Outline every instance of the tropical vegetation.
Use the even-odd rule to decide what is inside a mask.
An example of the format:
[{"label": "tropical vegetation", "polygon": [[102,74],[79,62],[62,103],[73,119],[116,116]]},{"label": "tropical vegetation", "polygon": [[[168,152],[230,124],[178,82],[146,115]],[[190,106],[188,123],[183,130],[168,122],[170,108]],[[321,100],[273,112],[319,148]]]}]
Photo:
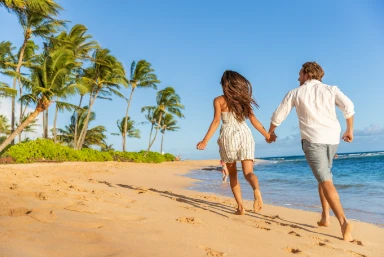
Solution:
[{"label": "tropical vegetation", "polygon": [[[60,19],[60,13],[63,9],[55,0],[0,0],[0,6],[15,16],[22,29],[22,42],[19,47],[8,41],[0,42],[0,73],[10,78],[9,84],[0,81],[0,98],[11,98],[11,112],[0,114],[0,151],[4,157],[12,157],[16,163],[46,160],[57,161],[106,161],[111,160],[145,162],[158,162],[172,160],[172,155],[163,154],[164,136],[166,131],[179,131],[178,119],[183,118],[184,107],[179,96],[174,88],[169,86],[156,92],[155,105],[141,107],[143,118],[149,122],[137,122],[129,115],[135,91],[147,88],[157,90],[161,83],[151,63],[146,60],[131,61],[130,73],[127,73],[122,61],[107,48],[100,46],[89,33],[85,25],[77,24],[67,29],[69,23]],[[123,102],[125,111],[114,110],[110,113],[116,116],[118,130],[108,133],[105,124],[96,119],[95,105],[114,100]],[[136,127],[145,124],[150,124],[148,148],[137,153],[126,151],[128,147],[136,148],[131,138],[140,139],[140,130]],[[121,152],[115,151],[112,144],[108,143],[108,134],[121,136]],[[42,134],[35,140],[31,140],[28,136],[37,131],[39,114],[42,118]],[[160,130],[162,135],[160,153],[150,152]],[[71,118],[65,127],[58,128],[60,118],[65,111],[71,113]],[[53,115],[53,124],[49,124],[49,114]],[[39,46],[34,40],[40,38],[43,43]]]}]

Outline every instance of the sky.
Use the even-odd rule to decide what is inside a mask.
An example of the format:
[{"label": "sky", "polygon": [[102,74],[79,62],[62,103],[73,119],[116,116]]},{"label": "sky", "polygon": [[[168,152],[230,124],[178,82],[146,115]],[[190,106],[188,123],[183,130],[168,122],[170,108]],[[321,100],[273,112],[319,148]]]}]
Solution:
[{"label": "sky", "polygon": [[[324,83],[338,86],[355,104],[355,140],[351,143],[340,142],[339,152],[375,151],[384,150],[384,88],[383,82],[384,66],[384,2],[379,0],[353,1],[344,0],[300,1],[231,1],[223,0],[199,1],[159,1],[155,0],[141,1],[58,0],[64,9],[60,15],[61,19],[68,20],[67,30],[76,24],[85,24],[93,38],[120,60],[128,72],[132,62],[143,59],[150,62],[161,82],[158,86],[159,91],[168,86],[174,87],[185,107],[183,119],[179,120],[180,131],[166,132],[164,136],[164,151],[190,159],[219,159],[217,140],[220,130],[215,133],[204,152],[196,150],[196,144],[204,137],[213,118],[213,99],[222,94],[220,79],[226,69],[238,71],[252,83],[254,96],[260,107],[255,114],[267,130],[272,114],[288,91],[299,86],[297,79],[302,63],[309,61],[317,61],[325,70]],[[257,130],[251,127],[256,143],[255,157],[302,155],[298,122],[295,109],[276,131],[277,143],[267,144]],[[155,104],[156,89],[137,89],[134,94],[129,114],[141,132],[141,139],[127,139],[127,151],[136,151],[148,148],[150,125],[141,123],[146,121],[140,107]],[[111,101],[98,99],[95,104],[96,120],[89,126],[104,125],[108,131],[108,144],[121,151],[121,138],[110,134],[117,131],[116,121],[125,115],[126,100],[115,98]],[[0,41],[10,40],[17,47],[21,46],[23,37],[21,28],[14,15],[0,8]],[[0,99],[0,113],[9,115],[11,107],[9,99]],[[67,112],[59,115],[58,127],[63,127],[69,123],[71,114]],[[151,150],[160,151],[161,134],[159,133]],[[337,113],[343,130],[346,126],[342,114],[338,109]],[[54,104],[50,108],[50,128],[53,122]],[[0,81],[11,83],[10,79],[0,75]],[[121,92],[128,97],[131,90],[123,88]],[[30,136],[34,138],[41,135],[41,127],[38,133]],[[71,102],[79,103],[75,97]]]}]

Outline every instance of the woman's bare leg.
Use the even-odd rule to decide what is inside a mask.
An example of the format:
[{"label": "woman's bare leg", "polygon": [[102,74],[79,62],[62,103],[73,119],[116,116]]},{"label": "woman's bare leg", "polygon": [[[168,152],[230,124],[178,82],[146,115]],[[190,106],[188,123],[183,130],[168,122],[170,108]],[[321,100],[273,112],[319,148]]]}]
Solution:
[{"label": "woman's bare leg", "polygon": [[244,176],[253,189],[254,193],[254,203],[253,208],[254,206],[254,212],[259,212],[262,208],[263,203],[259,185],[257,176],[253,173],[253,160],[245,160],[243,161],[242,162],[242,167]]},{"label": "woman's bare leg", "polygon": [[241,190],[240,184],[238,180],[237,168],[236,167],[236,162],[232,162],[234,163],[226,163],[229,174],[230,181],[230,185],[236,201],[238,205],[238,209],[236,212],[236,214],[243,215],[245,212],[245,210],[243,206]]}]

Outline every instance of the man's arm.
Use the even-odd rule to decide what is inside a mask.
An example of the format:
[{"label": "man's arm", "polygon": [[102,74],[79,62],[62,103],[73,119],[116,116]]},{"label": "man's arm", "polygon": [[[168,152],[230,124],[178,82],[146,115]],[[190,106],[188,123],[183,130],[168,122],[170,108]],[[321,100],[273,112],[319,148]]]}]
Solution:
[{"label": "man's arm", "polygon": [[272,134],[276,128],[277,127],[285,120],[290,112],[294,106],[293,96],[293,92],[291,90],[284,98],[279,106],[273,114],[271,120],[270,128],[269,129],[269,133]]},{"label": "man's arm", "polygon": [[335,87],[335,102],[336,106],[338,106],[343,113],[343,115],[346,120],[347,128],[345,133],[343,134],[342,139],[346,142],[352,142],[354,137],[353,138],[353,134],[354,126],[353,128],[354,122],[354,114],[355,114],[353,102],[345,95],[341,92],[339,88]]},{"label": "man's arm", "polygon": [[346,119],[347,129],[345,133],[343,134],[342,139],[346,142],[352,142],[354,138],[353,135],[354,126],[353,128],[354,123],[354,115]]},{"label": "man's arm", "polygon": [[[344,118],[347,119],[351,117],[355,114],[353,102],[345,95],[341,92],[339,88],[335,87],[335,102],[336,106],[338,106],[343,113]],[[352,122],[353,124],[353,119]]]}]

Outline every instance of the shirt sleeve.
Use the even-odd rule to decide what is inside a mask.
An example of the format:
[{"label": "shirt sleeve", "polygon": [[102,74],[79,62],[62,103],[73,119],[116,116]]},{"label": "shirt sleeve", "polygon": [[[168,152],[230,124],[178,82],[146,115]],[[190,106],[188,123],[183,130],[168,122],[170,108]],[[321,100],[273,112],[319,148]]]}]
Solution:
[{"label": "shirt sleeve", "polygon": [[354,108],[354,104],[352,102],[347,96],[342,93],[338,87],[335,87],[335,102],[336,106],[338,106],[343,113],[344,118],[347,119],[351,117],[355,114]]},{"label": "shirt sleeve", "polygon": [[279,106],[272,115],[271,122],[273,125],[278,126],[285,120],[290,112],[294,106],[293,95],[294,95],[293,91],[290,91],[284,98]]}]

